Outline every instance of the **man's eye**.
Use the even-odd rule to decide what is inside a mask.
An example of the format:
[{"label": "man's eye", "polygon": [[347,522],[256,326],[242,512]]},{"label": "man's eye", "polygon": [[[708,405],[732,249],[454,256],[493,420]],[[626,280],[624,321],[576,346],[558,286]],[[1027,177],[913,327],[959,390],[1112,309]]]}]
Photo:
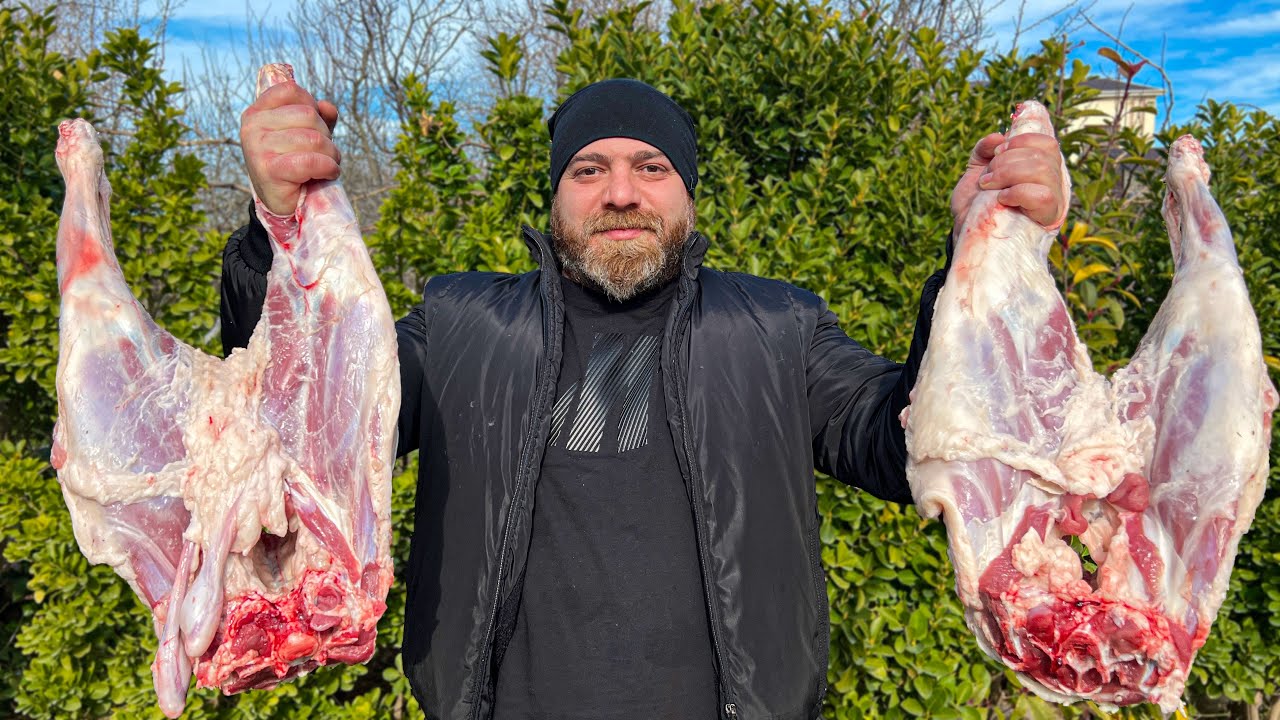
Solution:
[{"label": "man's eye", "polygon": [[578,177],[591,176],[599,173],[599,169],[594,167],[584,167],[574,171],[574,177]]},{"label": "man's eye", "polygon": [[642,170],[647,173],[654,174],[664,174],[667,172],[667,168],[661,165],[654,164],[651,164],[643,166]]}]

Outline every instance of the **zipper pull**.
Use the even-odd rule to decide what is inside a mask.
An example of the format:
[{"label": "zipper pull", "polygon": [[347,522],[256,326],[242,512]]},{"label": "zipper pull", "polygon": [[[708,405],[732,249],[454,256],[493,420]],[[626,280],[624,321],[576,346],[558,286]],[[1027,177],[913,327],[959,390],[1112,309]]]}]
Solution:
[{"label": "zipper pull", "polygon": [[727,717],[732,720],[736,720],[738,718],[738,714],[736,704],[732,703],[726,703],[724,706],[724,711]]}]

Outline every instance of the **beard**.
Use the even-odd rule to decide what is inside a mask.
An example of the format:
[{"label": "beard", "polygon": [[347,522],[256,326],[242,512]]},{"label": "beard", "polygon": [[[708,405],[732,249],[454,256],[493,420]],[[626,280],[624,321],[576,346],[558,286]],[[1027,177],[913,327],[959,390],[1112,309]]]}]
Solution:
[{"label": "beard", "polygon": [[[619,303],[666,284],[679,274],[684,254],[684,243],[696,224],[695,204],[690,200],[683,215],[673,218],[665,218],[651,211],[634,210],[620,211],[602,211],[591,215],[579,226],[568,223],[563,216],[556,198],[552,198],[551,225],[554,249],[562,270],[569,279],[583,286],[597,291]],[[600,239],[594,245],[591,241],[593,234],[622,228],[642,228],[650,232],[627,240]]]}]

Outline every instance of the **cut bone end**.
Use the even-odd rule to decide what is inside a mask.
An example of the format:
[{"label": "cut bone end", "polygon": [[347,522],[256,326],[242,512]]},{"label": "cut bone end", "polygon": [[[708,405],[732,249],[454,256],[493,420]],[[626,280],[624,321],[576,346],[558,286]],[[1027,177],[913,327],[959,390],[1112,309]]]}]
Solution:
[{"label": "cut bone end", "polygon": [[1159,614],[1114,601],[1047,596],[1042,603],[1030,605],[1015,592],[983,598],[986,607],[977,620],[985,626],[985,634],[998,658],[1031,683],[1070,698],[1084,698],[1111,705],[1122,706],[1180,697],[1191,658],[1190,639]]},{"label": "cut bone end", "polygon": [[287,679],[308,673],[317,666],[334,663],[358,663],[367,661],[375,651],[377,622],[386,611],[385,602],[353,585],[345,574],[331,570],[308,570],[299,584],[288,594],[273,599],[252,593],[230,599],[224,625],[217,640],[200,660],[196,673],[198,687],[220,687],[225,694],[273,687]]},{"label": "cut bone end", "polygon": [[291,65],[284,63],[269,63],[260,68],[257,79],[256,90],[256,95],[260,96],[265,90],[276,85],[294,80],[294,71]]},{"label": "cut bone end", "polygon": [[62,121],[59,125],[59,137],[55,153],[57,163],[65,179],[75,166],[81,172],[87,170],[92,173],[101,169],[103,162],[103,157],[97,134],[91,124],[80,118]]},{"label": "cut bone end", "polygon": [[[1196,138],[1188,134],[1180,137],[1170,146],[1166,171],[1166,191],[1165,200],[1162,210],[1171,234],[1176,233],[1180,230],[1179,208],[1182,203],[1179,196],[1188,182],[1193,185],[1198,181],[1207,185],[1211,176],[1210,169],[1204,159],[1204,149]],[[1179,238],[1174,238],[1174,250],[1175,258],[1179,253]]]},{"label": "cut bone end", "polygon": [[1047,110],[1041,103],[1031,100],[1027,100],[1018,104],[1012,116],[1012,125],[1009,133],[1010,137],[1026,133],[1037,133],[1056,136]]},{"label": "cut bone end", "polygon": [[1178,138],[1170,147],[1167,174],[1170,179],[1176,174],[1181,174],[1187,172],[1195,172],[1206,184],[1210,181],[1211,172],[1204,158],[1204,151],[1202,146],[1196,138],[1191,135],[1187,134]]}]

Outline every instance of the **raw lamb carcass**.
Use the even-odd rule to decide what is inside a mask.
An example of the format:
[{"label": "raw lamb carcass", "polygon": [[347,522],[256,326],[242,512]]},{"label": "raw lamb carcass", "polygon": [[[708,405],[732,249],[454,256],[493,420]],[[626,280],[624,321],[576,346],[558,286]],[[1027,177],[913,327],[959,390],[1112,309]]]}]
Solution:
[{"label": "raw lamb carcass", "polygon": [[[958,234],[952,268],[936,304],[930,344],[904,421],[910,455],[908,475],[921,514],[944,517],[965,618],[983,650],[1016,671],[1025,686],[1059,703],[1088,698],[1108,707],[1151,701],[1167,712],[1178,708],[1189,668],[1221,605],[1240,536],[1247,530],[1266,484],[1271,415],[1278,399],[1265,370],[1258,328],[1224,217],[1208,191],[1209,172],[1197,141],[1184,136],[1170,148],[1165,211],[1177,267],[1170,293],[1130,364],[1109,381],[1095,372],[1046,265],[1053,235],[1017,210],[998,205],[995,191],[980,192]],[[1012,133],[1053,133],[1044,107],[1028,101],[1015,112]],[[1087,546],[1097,572],[1086,572],[1068,541],[1075,535]]]},{"label": "raw lamb carcass", "polygon": [[[219,360],[184,344],[156,325],[132,295],[113,253],[102,151],[88,122],[63,121],[56,156],[68,189],[58,234],[57,265],[62,298],[57,386],[59,409],[52,455],[79,545],[91,562],[110,564],[152,609],[159,645],[152,668],[160,706],[172,718],[181,713],[192,671],[199,686],[219,687],[226,693],[269,687],[329,662],[363,662],[371,657],[392,574],[390,551],[390,478],[400,395],[395,333],[389,307],[343,191],[335,182],[307,184],[293,219],[276,218],[268,225],[275,253],[262,318],[247,347]],[[258,90],[292,77],[289,66],[264,66]]]}]

